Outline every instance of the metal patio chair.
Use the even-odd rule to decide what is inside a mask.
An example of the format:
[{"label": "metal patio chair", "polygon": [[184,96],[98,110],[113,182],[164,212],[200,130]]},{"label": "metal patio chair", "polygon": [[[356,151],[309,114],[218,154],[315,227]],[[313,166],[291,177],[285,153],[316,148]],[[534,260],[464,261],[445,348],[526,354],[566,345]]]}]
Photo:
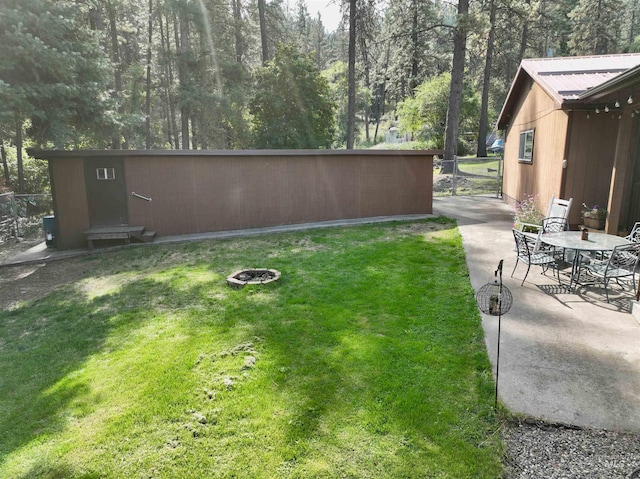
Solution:
[{"label": "metal patio chair", "polygon": [[[552,196],[547,212],[546,217],[561,217],[568,221],[568,218],[571,207],[572,206],[573,198],[567,200],[559,198]],[[568,222],[564,225],[568,230]]]},{"label": "metal patio chair", "polygon": [[622,287],[619,280],[623,278],[631,278],[631,282],[635,294],[636,286],[636,272],[640,258],[640,243],[634,243],[627,245],[616,246],[606,261],[598,262],[593,262],[584,266],[590,275],[602,282],[604,285],[607,302],[609,302],[608,285],[611,280],[614,280]]},{"label": "metal patio chair", "polygon": [[[520,261],[527,265],[527,270],[521,284],[523,285],[529,272],[531,265],[541,266],[544,274],[548,268],[557,269],[558,260],[552,255],[546,252],[535,251],[536,240],[531,238],[520,231],[512,229],[516,246],[517,257],[515,266],[511,274],[512,278]],[[560,284],[560,278],[558,273],[558,281]]]},{"label": "metal patio chair", "polygon": [[542,220],[542,234],[546,233],[559,232],[565,231],[567,228],[567,217],[547,217]]},{"label": "metal patio chair", "polygon": [[[542,220],[542,227],[539,234],[561,232],[567,230],[567,217],[547,217]],[[535,251],[547,253],[560,261],[564,262],[565,256],[565,250],[562,248],[558,248],[543,244],[538,240]]]},{"label": "metal patio chair", "polygon": [[633,227],[630,233],[625,237],[626,239],[635,243],[640,243],[640,222],[636,222]]}]

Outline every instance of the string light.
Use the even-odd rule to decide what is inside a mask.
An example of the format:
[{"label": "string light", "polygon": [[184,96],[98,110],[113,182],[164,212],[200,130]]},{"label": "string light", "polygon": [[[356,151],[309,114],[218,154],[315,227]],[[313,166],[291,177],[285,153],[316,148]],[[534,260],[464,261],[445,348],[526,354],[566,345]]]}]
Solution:
[{"label": "string light", "polygon": [[586,118],[589,119],[590,119],[590,115],[587,111]]},{"label": "string light", "polygon": [[595,110],[596,114],[599,114],[600,112],[599,108],[596,108]]},{"label": "string light", "polygon": [[630,95],[627,100],[627,104],[631,105],[633,103],[633,99],[631,95]]},{"label": "string light", "polygon": [[620,104],[618,100],[616,100],[615,105],[614,103],[615,108],[619,108],[620,106]]},{"label": "string light", "polygon": [[605,113],[608,113],[609,111],[608,105],[606,105],[604,109]]}]

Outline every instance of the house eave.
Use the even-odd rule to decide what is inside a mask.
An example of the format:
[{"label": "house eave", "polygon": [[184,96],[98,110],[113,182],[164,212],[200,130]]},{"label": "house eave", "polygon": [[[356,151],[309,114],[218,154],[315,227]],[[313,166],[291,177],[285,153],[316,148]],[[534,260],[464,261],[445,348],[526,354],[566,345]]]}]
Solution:
[{"label": "house eave", "polygon": [[627,88],[637,88],[640,84],[640,65],[638,65],[613,78],[608,81],[590,89],[585,92],[578,97],[579,100],[592,102],[603,98],[617,91]]}]

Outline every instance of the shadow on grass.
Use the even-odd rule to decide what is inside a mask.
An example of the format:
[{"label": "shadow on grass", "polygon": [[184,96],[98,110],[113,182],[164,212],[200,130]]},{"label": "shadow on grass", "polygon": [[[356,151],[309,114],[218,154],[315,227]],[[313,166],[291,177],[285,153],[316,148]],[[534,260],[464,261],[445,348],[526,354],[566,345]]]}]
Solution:
[{"label": "shadow on grass", "polygon": [[[444,469],[458,471],[449,477],[485,477],[483,467],[496,468],[495,461],[477,458],[494,454],[484,446],[492,426],[492,380],[477,312],[460,242],[426,240],[417,229],[404,229],[404,239],[395,239],[387,227],[370,227],[351,230],[348,242],[339,231],[291,235],[283,235],[250,249],[231,248],[238,240],[174,248],[178,255],[183,254],[187,263],[157,271],[152,277],[131,280],[113,292],[90,299],[71,286],[33,304],[0,315],[0,339],[5,337],[0,372],[7,395],[1,402],[0,430],[8,432],[2,441],[0,460],[37,438],[64,430],[69,409],[82,416],[100,407],[100,398],[92,398],[91,388],[73,376],[91,356],[116,348],[127,348],[149,321],[179,323],[179,334],[199,347],[208,347],[212,358],[201,378],[216,380],[220,341],[230,347],[257,337],[268,368],[259,362],[244,384],[255,380],[262,389],[255,393],[273,396],[273,405],[251,408],[229,400],[215,421],[198,427],[243,445],[242,423],[233,417],[265,413],[284,438],[266,437],[257,432],[253,447],[259,450],[265,441],[277,449],[284,467],[295,468],[314,456],[323,458],[330,476],[347,475],[357,467],[388,478],[425,465],[424,456],[431,457],[434,476]],[[278,269],[284,274],[279,283],[236,291],[225,286],[223,273],[253,265]],[[192,349],[171,375],[191,375],[200,349]],[[162,394],[178,402],[180,393],[188,397],[183,403],[194,402],[192,390],[179,391],[180,383],[163,385]],[[161,378],[147,377],[148,391],[157,399]],[[243,393],[243,383],[233,390],[220,386],[220,397]],[[131,256],[126,253],[109,257],[120,264]],[[163,419],[180,423],[185,413],[179,411],[177,417]],[[167,332],[161,328],[153,332],[151,341]],[[248,466],[261,470],[258,459]]]},{"label": "shadow on grass", "polygon": [[28,471],[18,477],[17,479],[30,479],[36,477],[44,479],[67,479],[71,478],[78,479],[98,479],[104,477],[100,472],[94,471],[80,471],[69,466],[56,464],[57,465],[51,465],[45,462],[41,463],[37,463],[30,467]]},{"label": "shadow on grass", "polygon": [[[431,456],[443,469],[459,467],[460,477],[466,477],[474,467],[471,456],[481,450],[492,418],[491,402],[493,385],[472,294],[460,250],[443,242],[426,257],[421,238],[405,239],[405,245],[378,240],[318,261],[280,264],[284,280],[276,287],[282,290],[267,308],[264,303],[254,313],[263,319],[254,323],[252,332],[262,338],[278,366],[288,374],[277,380],[275,390],[284,398],[296,398],[287,403],[289,421],[285,424],[287,441],[290,446],[286,460],[294,462],[313,455],[317,441],[330,442],[346,456],[333,458],[334,465],[346,474],[349,467],[376,467],[380,474],[420,464],[419,451]],[[291,311],[288,317],[277,314],[281,310]],[[378,441],[378,446],[366,446],[367,441]],[[251,292],[244,290],[237,297],[249,296]],[[352,437],[344,443],[340,437]]]},{"label": "shadow on grass", "polygon": [[74,402],[73,415],[84,415],[97,405],[98,399],[92,398],[89,384],[74,380],[74,375],[90,356],[104,350],[107,339],[115,334],[126,336],[147,319],[148,313],[138,299],[146,298],[149,291],[153,290],[156,283],[145,279],[131,283],[122,291],[88,300],[85,294],[70,286],[54,292],[43,299],[7,312],[0,312],[0,333],[2,356],[0,363],[0,374],[2,389],[0,428],[3,432],[0,463],[12,452],[39,436],[48,435],[61,430],[69,424],[70,417],[62,413]]}]

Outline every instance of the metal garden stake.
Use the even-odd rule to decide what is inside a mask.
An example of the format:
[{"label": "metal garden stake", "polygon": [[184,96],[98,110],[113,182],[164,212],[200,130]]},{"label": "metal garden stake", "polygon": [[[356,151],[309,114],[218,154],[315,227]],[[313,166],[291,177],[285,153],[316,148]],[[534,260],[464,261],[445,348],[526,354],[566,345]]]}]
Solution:
[{"label": "metal garden stake", "polygon": [[495,392],[494,409],[497,409],[499,376],[500,347],[501,325],[501,316],[509,311],[513,303],[513,298],[511,293],[507,287],[503,286],[502,277],[503,260],[500,260],[498,267],[494,274],[494,279],[480,288],[476,294],[476,301],[480,310],[485,314],[494,316],[498,316],[498,330],[497,347]]}]

